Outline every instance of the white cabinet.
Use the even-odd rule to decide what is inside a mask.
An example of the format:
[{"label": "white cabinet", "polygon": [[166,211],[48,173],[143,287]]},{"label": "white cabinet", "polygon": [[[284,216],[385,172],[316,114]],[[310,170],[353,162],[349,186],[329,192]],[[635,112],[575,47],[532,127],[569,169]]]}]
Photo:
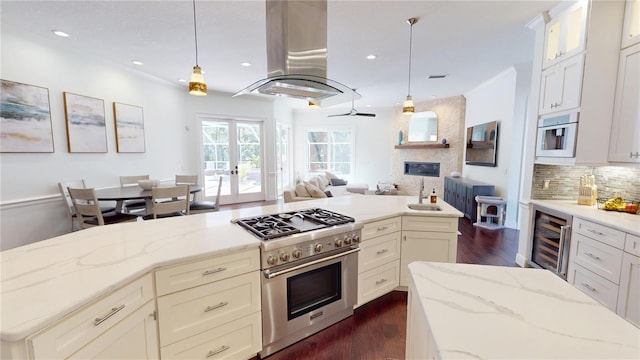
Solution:
[{"label": "white cabinet", "polygon": [[545,34],[544,55],[543,68],[546,68],[584,50],[585,46],[586,25],[587,17],[587,0],[580,0],[566,10],[554,17],[545,27]]},{"label": "white cabinet", "polygon": [[437,359],[437,351],[425,313],[421,307],[414,284],[411,282],[408,289],[407,318],[406,342],[405,359]]},{"label": "white cabinet", "polygon": [[400,216],[365,224],[362,230],[362,241],[360,245],[361,250],[358,255],[358,299],[356,307],[362,305],[395,289],[399,283],[399,272],[401,221]]},{"label": "white cabinet", "polygon": [[613,162],[640,163],[640,48],[640,44],[636,44],[621,51],[619,60],[618,79],[616,88],[614,108],[609,147],[609,161]]},{"label": "white cabinet", "polygon": [[451,262],[455,264],[457,252],[457,230],[458,218],[438,217],[402,216],[402,236],[400,270],[400,286],[408,286],[408,264],[415,261]]},{"label": "white cabinet", "polygon": [[542,72],[540,102],[539,114],[542,115],[553,112],[565,110],[580,106],[580,100],[584,58],[584,54],[573,57],[548,68]]},{"label": "white cabinet", "polygon": [[625,9],[623,27],[622,39],[621,44],[621,48],[625,48],[640,42],[640,0],[627,0],[625,5]]},{"label": "white cabinet", "polygon": [[625,252],[623,256],[622,265],[622,270],[618,295],[618,300],[616,313],[638,327],[640,327],[640,257],[629,254]]},{"label": "white cabinet", "polygon": [[251,358],[261,350],[261,305],[259,261],[259,249],[253,249],[231,253],[226,255],[164,268],[156,271],[156,286],[158,290],[158,304],[160,351],[163,358],[190,358],[197,357],[213,359],[238,358]]},{"label": "white cabinet", "polygon": [[[152,299],[154,298],[152,277],[149,273],[105,297],[73,313],[59,322],[27,339],[34,359],[47,358],[66,358],[75,353],[74,357],[98,357],[104,351],[119,351],[123,357],[136,358],[138,354],[144,353],[150,356],[157,353],[157,342],[151,340],[157,338],[157,329],[155,323],[155,305]],[[110,344],[126,343],[127,338],[120,338],[125,332],[141,341],[130,349],[105,349]],[[75,354],[82,348],[81,355]]]}]

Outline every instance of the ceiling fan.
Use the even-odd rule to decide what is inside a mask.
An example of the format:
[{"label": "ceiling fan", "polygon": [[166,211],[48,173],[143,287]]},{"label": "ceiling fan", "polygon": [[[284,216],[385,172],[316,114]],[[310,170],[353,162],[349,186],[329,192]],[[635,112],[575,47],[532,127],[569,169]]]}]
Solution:
[{"label": "ceiling fan", "polygon": [[[363,113],[356,110],[354,104],[354,97],[352,97],[352,107],[350,111],[346,113],[340,114],[328,115],[328,117],[347,116],[356,116],[375,117],[376,115],[377,114],[369,113]],[[355,94],[356,90],[357,89],[352,89]]]}]

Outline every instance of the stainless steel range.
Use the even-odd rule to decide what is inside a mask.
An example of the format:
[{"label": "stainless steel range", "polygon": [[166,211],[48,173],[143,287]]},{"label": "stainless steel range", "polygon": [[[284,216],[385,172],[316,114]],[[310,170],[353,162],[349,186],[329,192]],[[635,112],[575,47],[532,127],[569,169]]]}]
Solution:
[{"label": "stainless steel range", "polygon": [[353,314],[353,308],[357,300],[357,260],[362,224],[358,223],[351,217],[319,208],[313,208],[291,212],[238,219],[235,222],[263,240],[261,244],[263,349],[260,353],[261,358],[267,356],[339,321]]}]

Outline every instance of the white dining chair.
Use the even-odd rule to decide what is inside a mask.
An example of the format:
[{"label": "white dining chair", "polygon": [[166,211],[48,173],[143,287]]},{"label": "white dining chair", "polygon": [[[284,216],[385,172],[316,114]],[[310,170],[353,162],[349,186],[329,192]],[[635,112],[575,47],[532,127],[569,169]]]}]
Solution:
[{"label": "white dining chair", "polygon": [[145,215],[144,219],[154,219],[177,216],[189,215],[189,200],[190,198],[189,185],[177,185],[179,186],[165,187],[156,187],[152,188],[152,214]]},{"label": "white dining chair", "polygon": [[74,188],[68,187],[67,189],[69,194],[81,229],[96,226],[101,226],[123,222],[136,221],[138,217],[137,215],[120,213],[115,211],[104,213],[101,210],[93,188]]},{"label": "white dining chair", "polygon": [[[219,200],[220,196],[223,177],[220,175],[215,201],[200,201],[192,200],[190,203],[190,214],[194,214],[208,212],[214,212],[219,211]],[[183,184],[192,185],[196,185],[198,177],[197,175],[176,175],[176,185]]]},{"label": "white dining chair", "polygon": [[[70,222],[70,229],[72,232],[76,229],[74,224],[77,220],[76,212],[71,198],[68,189],[69,187],[74,188],[86,188],[86,184],[83,178],[78,180],[63,181],[58,183],[58,187],[62,198],[66,205],[67,212]],[[102,213],[107,213],[115,211],[115,207],[111,206],[101,206],[100,208]]]},{"label": "white dining chair", "polygon": [[[145,200],[128,200],[123,202],[123,212],[128,213],[135,213],[143,215],[146,213],[146,204]],[[138,181],[143,180],[149,180],[151,176],[147,175],[135,175],[131,176],[119,176],[121,187],[130,186],[138,186]]]}]

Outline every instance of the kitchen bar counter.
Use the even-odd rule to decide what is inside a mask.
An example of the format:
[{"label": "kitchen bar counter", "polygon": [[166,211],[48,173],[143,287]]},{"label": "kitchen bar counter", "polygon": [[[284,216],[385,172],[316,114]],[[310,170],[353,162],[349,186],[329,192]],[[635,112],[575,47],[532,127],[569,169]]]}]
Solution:
[{"label": "kitchen bar counter", "polygon": [[585,359],[640,359],[640,330],[547,270],[502,267],[479,265],[414,262],[409,265],[411,279],[409,305],[407,343],[407,358],[463,359],[558,359],[562,358]]},{"label": "kitchen bar counter", "polygon": [[590,206],[577,204],[577,200],[530,200],[530,203],[536,204],[574,216],[582,218],[629,233],[640,236],[640,215],[621,212],[600,210],[596,205]]},{"label": "kitchen bar counter", "polygon": [[239,226],[231,223],[231,219],[320,207],[354,217],[356,221],[366,223],[400,215],[459,217],[463,215],[442,200],[437,203],[443,211],[419,211],[407,209],[407,204],[416,202],[417,197],[362,195],[353,195],[292,203],[240,209],[132,223],[125,223],[93,228],[72,233],[20,247],[0,252],[0,309],[1,313],[0,336],[2,341],[18,341],[87,304],[110,293],[115,289],[158,267],[245,249],[258,248],[261,241]]}]

